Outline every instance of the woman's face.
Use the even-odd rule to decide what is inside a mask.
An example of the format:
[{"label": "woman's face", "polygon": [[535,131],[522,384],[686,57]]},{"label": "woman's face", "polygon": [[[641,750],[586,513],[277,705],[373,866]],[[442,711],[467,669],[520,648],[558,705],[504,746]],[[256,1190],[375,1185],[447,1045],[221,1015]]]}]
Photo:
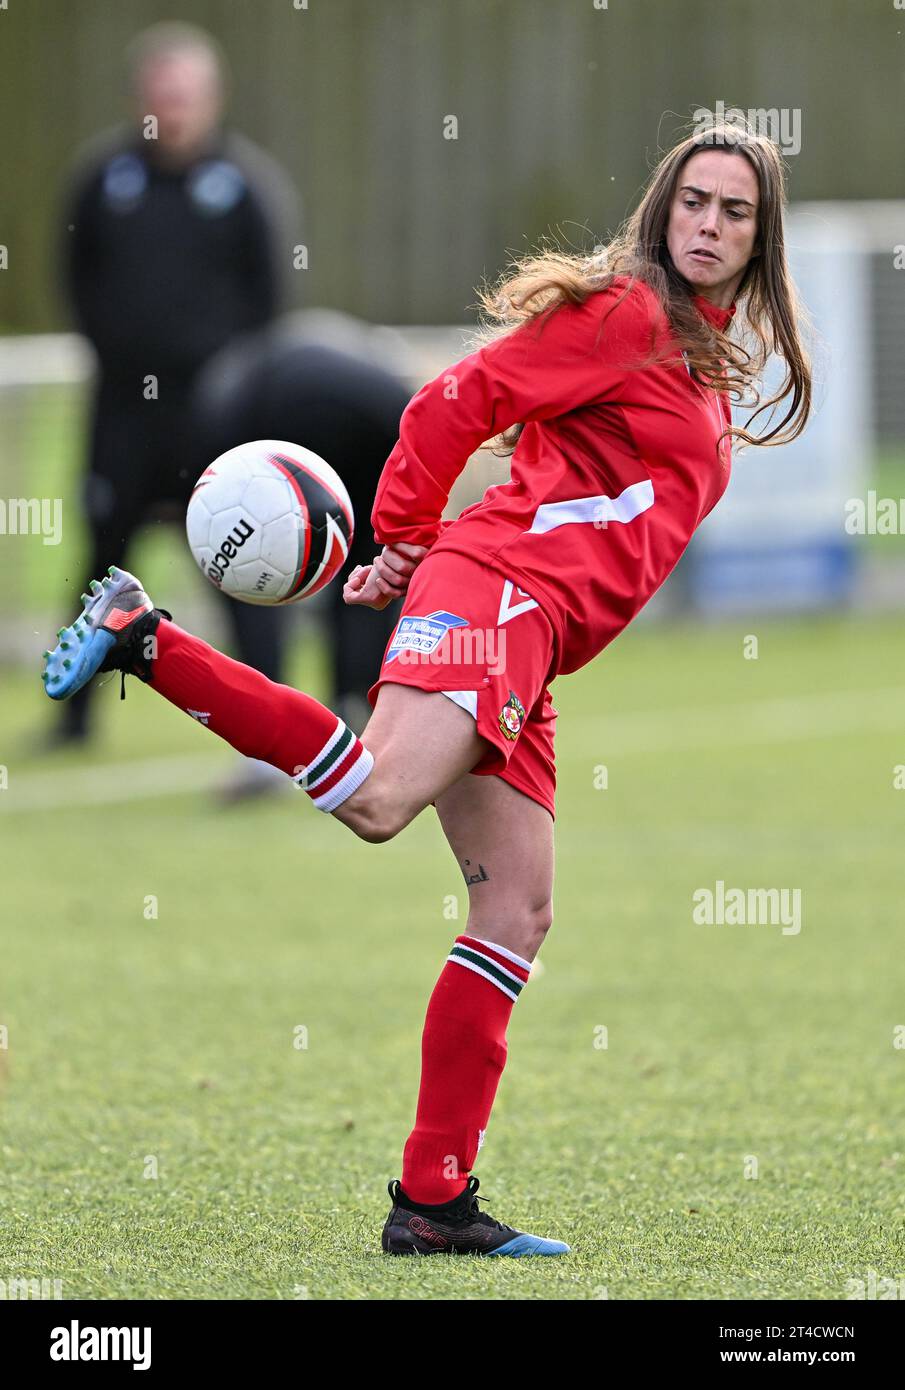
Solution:
[{"label": "woman's face", "polygon": [[666,240],[674,265],[696,292],[720,307],[729,308],[755,247],[758,228],[758,179],[747,157],[714,148],[693,155],[681,169],[671,205]]}]

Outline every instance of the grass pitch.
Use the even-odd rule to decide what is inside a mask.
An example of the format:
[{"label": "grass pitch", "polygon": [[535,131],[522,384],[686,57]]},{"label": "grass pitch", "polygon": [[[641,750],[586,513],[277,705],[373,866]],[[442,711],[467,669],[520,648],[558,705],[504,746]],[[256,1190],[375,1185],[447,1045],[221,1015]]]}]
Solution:
[{"label": "grass pitch", "polygon": [[[744,626],[637,628],[586,671],[560,683],[557,920],[510,1027],[510,1060],[477,1171],[497,1217],[572,1242],[574,1254],[554,1261],[394,1260],[380,1254],[379,1234],[415,1105],[422,1012],[453,935],[465,926],[465,889],[431,812],[389,846],[364,846],[294,793],[247,809],[218,810],[208,787],[231,766],[229,749],[136,683],[122,706],[115,683],[103,692],[104,736],[96,752],[31,761],[26,738],[49,715],[38,678],[8,677],[0,699],[8,784],[0,793],[4,941],[0,1012],[9,1046],[0,1052],[2,1143],[0,1278],[61,1278],[64,1298],[618,1299],[845,1298],[849,1280],[905,1273],[902,1129],[905,1069],[901,915],[905,790],[895,790],[895,767],[905,763],[905,624],[852,618],[757,625],[758,659],[743,659]],[[694,925],[691,894],[720,880],[728,886],[801,889],[800,934],[772,925]],[[308,644],[297,655],[297,681],[318,686],[318,651]],[[459,899],[460,920],[443,915],[448,894]]]}]

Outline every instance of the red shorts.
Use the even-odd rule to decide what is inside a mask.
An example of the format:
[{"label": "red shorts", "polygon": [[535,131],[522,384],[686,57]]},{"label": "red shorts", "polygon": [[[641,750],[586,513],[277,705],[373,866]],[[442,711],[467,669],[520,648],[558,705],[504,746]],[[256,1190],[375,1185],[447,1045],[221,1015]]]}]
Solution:
[{"label": "red shorts", "polygon": [[553,633],[550,623],[534,600],[511,581],[474,558],[443,551],[428,555],[414,572],[405,598],[402,616],[387,646],[379,678],[368,693],[373,707],[381,685],[389,682],[410,685],[423,690],[443,692],[475,717],[478,731],[491,746],[473,771],[477,775],[497,775],[554,814],[555,780],[554,737],[556,713],[547,684],[553,659]]}]

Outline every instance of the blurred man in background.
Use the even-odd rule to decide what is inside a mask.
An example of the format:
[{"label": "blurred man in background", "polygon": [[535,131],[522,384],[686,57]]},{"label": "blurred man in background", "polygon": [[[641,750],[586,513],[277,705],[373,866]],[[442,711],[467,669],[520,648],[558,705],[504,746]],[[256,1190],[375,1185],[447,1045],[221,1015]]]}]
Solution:
[{"label": "blurred man in background", "polygon": [[[287,179],[263,151],[221,127],[225,96],[225,68],[217,46],[203,31],[181,24],[162,24],[140,35],[129,52],[135,122],[83,156],[72,184],[66,214],[66,285],[78,328],[92,342],[98,358],[84,502],[92,543],[85,575],[103,574],[110,563],[122,564],[135,531],[147,519],[181,515],[199,469],[189,457],[191,395],[200,367],[234,336],[269,323],[280,305],[283,270],[288,270],[299,227],[293,225],[294,197]],[[241,658],[275,680],[282,679],[278,613],[228,604]],[[88,702],[82,695],[66,706],[62,738],[80,741],[88,732]]]}]

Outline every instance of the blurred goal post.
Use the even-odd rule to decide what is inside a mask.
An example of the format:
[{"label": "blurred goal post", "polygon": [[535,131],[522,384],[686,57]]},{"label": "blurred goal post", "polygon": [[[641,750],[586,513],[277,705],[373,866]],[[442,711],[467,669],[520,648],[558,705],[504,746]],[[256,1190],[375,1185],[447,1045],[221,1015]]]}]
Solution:
[{"label": "blurred goal post", "polygon": [[[845,530],[846,503],[867,493],[875,461],[879,404],[891,417],[902,390],[902,362],[905,355],[905,273],[898,250],[905,239],[905,204],[898,202],[806,202],[792,206],[787,219],[787,244],[793,278],[813,321],[814,404],[805,435],[781,448],[747,448],[733,460],[733,477],[727,495],[703,525],[688,554],[689,593],[695,606],[708,613],[820,608],[846,603],[854,597],[863,547]],[[781,364],[770,364],[766,385],[782,381]],[[753,428],[762,432],[766,415]],[[886,432],[897,427],[892,418]]]}]

